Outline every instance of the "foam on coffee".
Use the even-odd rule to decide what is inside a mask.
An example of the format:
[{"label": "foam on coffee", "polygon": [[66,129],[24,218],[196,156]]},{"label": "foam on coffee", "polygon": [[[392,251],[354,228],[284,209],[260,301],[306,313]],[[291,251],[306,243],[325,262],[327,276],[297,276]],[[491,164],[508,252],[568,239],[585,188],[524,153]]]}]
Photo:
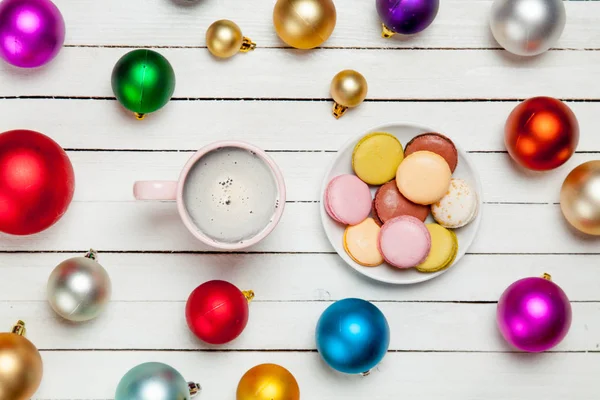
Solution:
[{"label": "foam on coffee", "polygon": [[218,242],[227,243],[239,243],[252,238],[263,231],[270,223],[279,205],[279,200],[276,179],[268,164],[254,152],[235,147],[223,147],[209,152],[198,160],[189,172],[183,188],[183,198],[188,214],[201,233]]}]

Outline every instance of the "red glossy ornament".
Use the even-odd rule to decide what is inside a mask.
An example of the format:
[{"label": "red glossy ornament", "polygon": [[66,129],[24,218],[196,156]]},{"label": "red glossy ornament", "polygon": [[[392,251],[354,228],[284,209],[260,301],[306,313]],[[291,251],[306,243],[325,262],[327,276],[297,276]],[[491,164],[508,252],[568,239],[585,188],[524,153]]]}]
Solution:
[{"label": "red glossy ornament", "polygon": [[48,228],[58,221],[66,211],[72,199],[74,191],[74,174],[71,162],[62,148],[50,138],[38,132],[26,130],[14,130],[0,134],[0,231],[16,235],[25,235],[37,233]]},{"label": "red glossy ornament", "polygon": [[237,338],[245,328],[248,322],[249,310],[248,304],[255,295],[252,291],[241,291],[231,283],[219,280],[214,280],[202,284],[195,289],[189,297],[186,306],[186,318],[189,329],[200,339],[210,344],[224,344]]},{"label": "red glossy ornament", "polygon": [[505,144],[510,155],[517,163],[526,168],[539,171],[551,170],[564,164],[574,153],[579,141],[579,127],[578,122],[574,114],[568,106],[559,100],[551,97],[535,97],[520,103],[509,116],[505,126]]}]

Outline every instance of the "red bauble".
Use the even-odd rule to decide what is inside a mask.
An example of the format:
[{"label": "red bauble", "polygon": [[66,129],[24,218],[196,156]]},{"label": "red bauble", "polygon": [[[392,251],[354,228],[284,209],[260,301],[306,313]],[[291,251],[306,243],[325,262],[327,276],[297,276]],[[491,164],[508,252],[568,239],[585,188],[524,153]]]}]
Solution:
[{"label": "red bauble", "polygon": [[568,106],[559,100],[549,97],[536,97],[527,100],[518,105],[511,113],[505,125],[505,143],[510,155],[517,163],[526,168],[539,171],[551,170],[564,164],[574,153],[579,141],[579,127],[578,122],[574,114]]},{"label": "red bauble", "polygon": [[33,234],[47,229],[59,220],[66,211],[72,199],[74,191],[74,173],[70,160],[62,148],[50,138],[40,133],[27,130],[14,130],[0,134],[0,231],[16,235],[24,235]]},{"label": "red bauble", "polygon": [[200,339],[210,344],[223,344],[231,341],[238,337],[246,327],[248,321],[249,309],[248,303],[254,295],[251,291],[243,292],[229,282],[214,279],[199,286],[189,296],[186,307],[186,318],[189,329]]}]

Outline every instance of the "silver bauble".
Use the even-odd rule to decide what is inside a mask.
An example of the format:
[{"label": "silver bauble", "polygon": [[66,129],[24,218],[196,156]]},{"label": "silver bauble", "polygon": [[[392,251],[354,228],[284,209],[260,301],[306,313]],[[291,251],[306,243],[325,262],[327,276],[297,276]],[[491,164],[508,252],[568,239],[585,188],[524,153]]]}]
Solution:
[{"label": "silver bauble", "polygon": [[492,6],[490,21],[490,25],[493,36],[503,48],[512,53],[523,56],[533,56],[543,53],[556,44],[562,33],[566,22],[566,14],[564,5],[562,0],[495,0]]},{"label": "silver bauble", "polygon": [[191,382],[187,383],[179,372],[167,364],[156,362],[148,362],[137,366],[128,371],[122,378],[117,387],[115,395],[115,400],[189,400],[202,390],[199,384]]},{"label": "silver bauble", "polygon": [[91,320],[99,315],[104,309],[110,299],[111,291],[111,283],[107,271],[96,261],[97,253],[92,250],[84,256],[72,258],[64,261],[57,266],[50,275],[47,286],[47,298],[52,308],[62,317],[70,321],[79,322]]}]

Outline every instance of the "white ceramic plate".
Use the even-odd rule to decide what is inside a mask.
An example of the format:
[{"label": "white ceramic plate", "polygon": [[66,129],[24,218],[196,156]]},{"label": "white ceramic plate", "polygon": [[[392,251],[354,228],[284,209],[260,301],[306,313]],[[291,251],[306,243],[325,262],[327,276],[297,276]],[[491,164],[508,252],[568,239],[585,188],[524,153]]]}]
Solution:
[{"label": "white ceramic plate", "polygon": [[[482,193],[481,182],[473,164],[469,159],[468,154],[455,142],[459,157],[458,166],[453,174],[453,178],[461,178],[468,182],[477,192],[479,200],[479,211],[474,221],[462,228],[454,230],[458,238],[459,248],[457,256],[454,262],[450,267],[436,273],[422,273],[413,268],[407,269],[399,269],[386,264],[376,267],[365,267],[353,261],[346,253],[343,246],[343,235],[346,228],[329,217],[321,201],[321,215],[322,223],[328,238],[335,250],[346,263],[360,273],[373,279],[384,282],[395,284],[412,284],[427,281],[440,275],[456,265],[469,248],[475,238],[480,224],[482,207]],[[398,123],[380,126],[370,130],[353,139],[340,150],[325,176],[321,192],[321,200],[324,196],[325,190],[331,179],[342,174],[353,174],[351,163],[352,159],[353,149],[360,139],[367,134],[374,132],[386,132],[396,136],[404,147],[415,136],[429,132],[444,132],[413,124],[407,123]],[[435,222],[430,214],[426,222]],[[378,187],[371,187],[373,195]]]}]

